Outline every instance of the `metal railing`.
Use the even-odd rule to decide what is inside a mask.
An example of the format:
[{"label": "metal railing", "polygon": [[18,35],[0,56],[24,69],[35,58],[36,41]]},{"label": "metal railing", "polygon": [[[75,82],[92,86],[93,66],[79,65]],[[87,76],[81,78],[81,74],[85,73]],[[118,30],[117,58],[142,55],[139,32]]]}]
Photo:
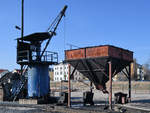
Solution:
[{"label": "metal railing", "polygon": [[24,51],[19,51],[17,57],[17,62],[28,62],[33,61],[31,62],[35,61],[48,62],[58,62],[58,53],[57,52],[45,51],[42,57],[40,59],[40,56],[42,52],[43,51],[32,51],[26,50]]}]

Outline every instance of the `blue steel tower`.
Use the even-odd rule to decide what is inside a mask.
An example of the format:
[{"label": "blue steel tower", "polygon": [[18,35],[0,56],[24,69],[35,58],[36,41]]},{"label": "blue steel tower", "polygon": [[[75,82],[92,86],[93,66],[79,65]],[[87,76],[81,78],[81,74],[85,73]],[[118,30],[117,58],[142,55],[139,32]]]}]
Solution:
[{"label": "blue steel tower", "polygon": [[[48,95],[50,91],[50,81],[48,69],[49,69],[49,65],[52,65],[57,63],[58,61],[58,54],[55,52],[46,51],[52,37],[57,34],[55,32],[62,18],[65,14],[65,12],[67,8],[67,6],[64,6],[64,8],[62,10],[56,18],[52,23],[47,32],[34,33],[17,39],[17,63],[21,65],[21,67],[25,67],[22,70],[22,72],[27,70],[28,80],[27,79],[28,97],[31,98],[35,98],[44,97]],[[45,41],[47,41],[45,46],[43,50],[41,50],[42,43]],[[22,75],[23,77],[23,74]]]}]

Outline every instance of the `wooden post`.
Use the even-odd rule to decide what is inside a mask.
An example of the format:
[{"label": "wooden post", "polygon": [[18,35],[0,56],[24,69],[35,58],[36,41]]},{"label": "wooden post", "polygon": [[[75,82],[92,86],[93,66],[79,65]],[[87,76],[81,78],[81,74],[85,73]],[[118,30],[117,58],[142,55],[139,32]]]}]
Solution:
[{"label": "wooden post", "polygon": [[71,68],[70,70],[71,67],[69,63],[68,68],[68,107],[71,107],[71,94],[70,81],[70,72]]},{"label": "wooden post", "polygon": [[109,107],[112,111],[112,64],[110,60],[109,65]]},{"label": "wooden post", "polygon": [[62,81],[61,79],[60,87],[61,91],[60,91],[62,94]]},{"label": "wooden post", "polygon": [[129,91],[128,94],[129,92],[129,97],[128,101],[131,102],[131,63],[129,66],[129,76],[128,74],[129,78]]}]

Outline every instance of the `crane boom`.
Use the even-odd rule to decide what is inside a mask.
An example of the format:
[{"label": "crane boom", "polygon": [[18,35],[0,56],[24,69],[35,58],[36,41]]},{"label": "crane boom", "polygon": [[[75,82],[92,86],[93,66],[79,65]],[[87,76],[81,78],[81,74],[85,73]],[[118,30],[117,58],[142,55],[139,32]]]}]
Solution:
[{"label": "crane boom", "polygon": [[65,16],[65,12],[67,8],[67,5],[64,6],[64,7],[55,19],[50,26],[47,31],[50,33],[50,36],[42,52],[41,57],[42,57],[50,42],[51,38],[55,35],[57,34],[55,32],[63,16]]}]

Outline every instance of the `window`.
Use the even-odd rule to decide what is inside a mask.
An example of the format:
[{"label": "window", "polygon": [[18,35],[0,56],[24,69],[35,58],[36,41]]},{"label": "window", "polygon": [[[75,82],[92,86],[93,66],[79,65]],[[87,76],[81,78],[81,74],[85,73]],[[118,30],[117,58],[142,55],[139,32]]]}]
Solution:
[{"label": "window", "polygon": [[62,80],[62,77],[60,77],[60,80]]},{"label": "window", "polygon": [[62,68],[63,67],[60,67],[60,71]]},{"label": "window", "polygon": [[59,75],[59,72],[57,72],[57,75]]},{"label": "window", "polygon": [[62,72],[60,72],[60,75],[62,75]]}]

